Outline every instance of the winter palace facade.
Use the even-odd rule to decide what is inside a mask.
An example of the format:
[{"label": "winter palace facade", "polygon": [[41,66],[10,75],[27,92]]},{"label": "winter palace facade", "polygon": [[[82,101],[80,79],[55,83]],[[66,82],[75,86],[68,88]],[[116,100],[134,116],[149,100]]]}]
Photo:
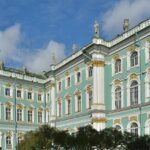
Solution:
[{"label": "winter palace facade", "polygon": [[26,69],[20,70],[6,67],[1,61],[0,68],[0,146],[4,150],[15,150],[16,144],[22,140],[25,132],[30,130],[34,130],[44,124],[48,124],[52,126],[72,132],[76,131],[78,127],[90,124],[96,129],[100,130],[106,127],[115,127],[119,130],[125,131],[130,131],[141,135],[146,134],[150,134],[150,20],[147,20],[139,24],[132,29],[128,29],[128,20],[126,19],[123,26],[125,32],[110,41],[104,41],[99,34],[99,27],[98,23],[95,23],[94,28],[94,37],[92,38],[92,42],[77,51],[75,45],[74,48],[73,54],[56,65],[53,55],[53,63],[51,66],[50,71],[46,72],[42,75],[31,73]]}]

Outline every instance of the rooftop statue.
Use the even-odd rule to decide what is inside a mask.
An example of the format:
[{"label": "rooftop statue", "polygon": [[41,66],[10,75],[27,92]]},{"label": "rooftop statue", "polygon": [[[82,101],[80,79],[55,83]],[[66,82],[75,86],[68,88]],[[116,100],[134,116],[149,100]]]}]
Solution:
[{"label": "rooftop statue", "polygon": [[95,32],[94,36],[95,38],[99,38],[99,25],[97,21],[95,21],[94,26],[94,34]]}]

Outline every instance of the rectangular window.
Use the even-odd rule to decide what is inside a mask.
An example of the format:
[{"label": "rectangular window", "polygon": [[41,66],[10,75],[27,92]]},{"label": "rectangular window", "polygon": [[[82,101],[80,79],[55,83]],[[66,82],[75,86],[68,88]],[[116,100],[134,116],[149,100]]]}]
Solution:
[{"label": "rectangular window", "polygon": [[93,76],[93,67],[91,65],[88,69],[88,76],[89,78]]},{"label": "rectangular window", "polygon": [[38,111],[38,123],[42,123],[42,112],[40,111]]},{"label": "rectangular window", "polygon": [[38,101],[42,101],[42,95],[40,94],[38,94]]},{"label": "rectangular window", "polygon": [[89,109],[91,109],[93,97],[93,92],[91,91],[89,91],[88,95],[89,93]]},{"label": "rectangular window", "polygon": [[79,94],[77,97],[77,112],[81,112],[81,96]]},{"label": "rectangular window", "polygon": [[32,117],[32,110],[28,110],[28,122],[33,122]]},{"label": "rectangular window", "polygon": [[67,77],[67,87],[70,87],[70,77]]},{"label": "rectangular window", "polygon": [[17,109],[17,121],[22,121],[22,109]]},{"label": "rectangular window", "polygon": [[81,81],[81,73],[79,72],[77,72],[77,83],[80,83]]},{"label": "rectangular window", "polygon": [[10,88],[5,88],[5,94],[6,96],[10,96]]},{"label": "rectangular window", "polygon": [[71,100],[69,100],[71,99],[67,100],[67,110],[68,116],[71,112]]},{"label": "rectangular window", "polygon": [[28,92],[28,99],[32,99],[32,93],[30,92]]},{"label": "rectangular window", "polygon": [[58,91],[61,91],[61,82],[58,82]]},{"label": "rectangular window", "polygon": [[11,120],[11,108],[8,108],[7,106],[6,111],[6,120]]},{"label": "rectangular window", "polygon": [[21,98],[21,90],[17,90],[17,98]]}]

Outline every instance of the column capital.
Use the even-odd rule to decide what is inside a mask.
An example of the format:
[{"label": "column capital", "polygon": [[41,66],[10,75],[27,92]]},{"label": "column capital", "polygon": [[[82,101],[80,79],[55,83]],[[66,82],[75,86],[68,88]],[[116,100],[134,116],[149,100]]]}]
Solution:
[{"label": "column capital", "polygon": [[100,60],[92,60],[92,62],[93,66],[98,67],[104,67],[105,63],[104,61]]}]

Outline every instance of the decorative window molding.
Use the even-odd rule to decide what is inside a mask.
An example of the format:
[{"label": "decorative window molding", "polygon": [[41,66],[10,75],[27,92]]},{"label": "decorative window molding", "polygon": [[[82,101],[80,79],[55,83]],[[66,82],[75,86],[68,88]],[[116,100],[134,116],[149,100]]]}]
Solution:
[{"label": "decorative window molding", "polygon": [[145,61],[146,63],[150,62],[150,42],[148,40],[145,44]]},{"label": "decorative window molding", "polygon": [[145,96],[146,102],[150,101],[150,68],[147,68],[146,70],[145,83]]},{"label": "decorative window molding", "polygon": [[91,85],[88,85],[86,88],[86,107],[87,109],[91,109],[93,101],[93,89]]},{"label": "decorative window molding", "polygon": [[68,88],[71,86],[71,76],[66,76],[65,81],[65,87]]},{"label": "decorative window molding", "polygon": [[[140,96],[140,89],[141,91],[140,86],[140,81],[139,76],[136,75],[138,74],[133,73],[128,76],[127,89],[127,106],[129,106],[139,104],[141,103]],[[131,101],[133,102],[131,105]]]},{"label": "decorative window molding", "polygon": [[139,66],[140,58],[140,52],[139,48],[133,45],[132,46],[128,48],[127,57],[127,70],[129,70],[129,69],[134,67]]},{"label": "decorative window molding", "polygon": [[123,83],[118,79],[117,79],[113,81],[112,90],[112,110],[120,109],[123,108],[123,92],[124,94]]},{"label": "decorative window molding", "polygon": [[93,75],[93,68],[92,63],[91,65],[87,65],[86,68],[86,74],[87,80],[88,80],[92,79]]},{"label": "decorative window molding", "polygon": [[77,71],[76,73],[75,71],[75,83],[76,85],[80,84],[82,80],[82,76],[81,71]]},{"label": "decorative window molding", "polygon": [[66,115],[70,115],[71,113],[71,96],[69,95],[68,94],[65,98],[65,113]]},{"label": "decorative window molding", "polygon": [[75,112],[81,112],[82,110],[82,98],[81,93],[78,89],[75,93]]},{"label": "decorative window molding", "polygon": [[[112,75],[119,74],[117,73],[122,73],[123,71],[123,58],[120,57],[118,53],[116,58],[113,54],[112,61]],[[115,53],[115,55],[116,55],[116,54]]]},{"label": "decorative window molding", "polygon": [[57,103],[57,116],[60,117],[62,116],[62,99],[60,98],[58,98]]}]

